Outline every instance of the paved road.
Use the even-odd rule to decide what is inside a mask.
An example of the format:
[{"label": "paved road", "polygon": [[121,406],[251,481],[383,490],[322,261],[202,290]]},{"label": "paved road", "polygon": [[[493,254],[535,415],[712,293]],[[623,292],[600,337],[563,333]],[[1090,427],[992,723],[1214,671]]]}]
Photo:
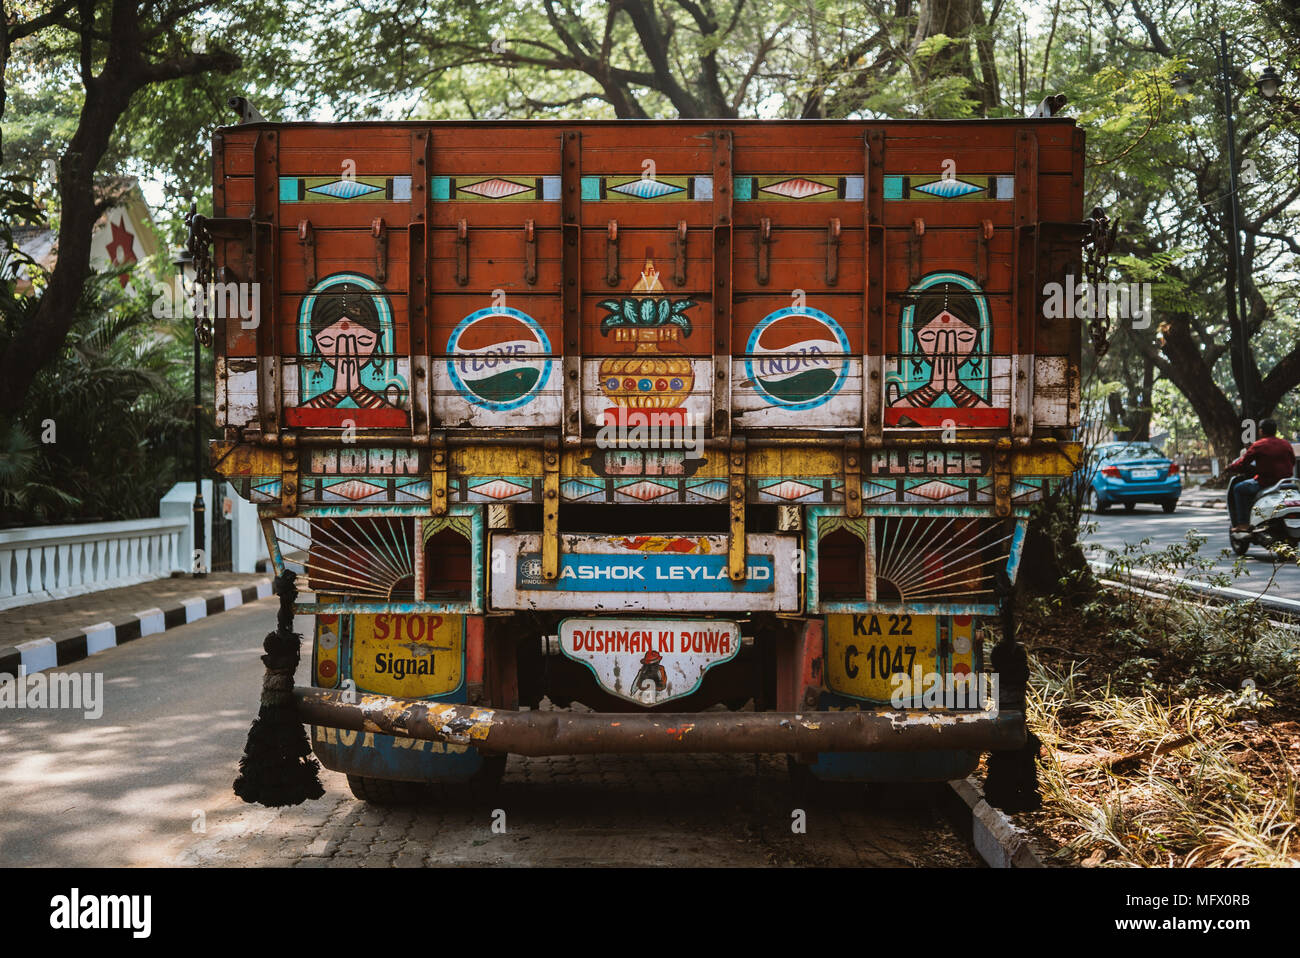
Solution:
[{"label": "paved road", "polygon": [[[1093,547],[1092,557],[1104,558],[1103,549],[1123,550],[1125,544],[1150,539],[1147,550],[1156,551],[1176,543],[1184,543],[1188,530],[1195,530],[1208,539],[1198,552],[1201,557],[1214,560],[1214,569],[1231,574],[1237,557],[1229,551],[1225,557],[1219,554],[1228,549],[1228,518],[1224,509],[1179,507],[1175,513],[1166,516],[1157,505],[1138,505],[1132,513],[1114,507],[1109,513],[1084,515],[1084,523],[1096,523],[1096,530],[1083,536],[1085,543]],[[1300,600],[1300,568],[1293,563],[1275,565],[1272,556],[1262,548],[1252,547],[1243,565],[1243,573],[1234,584],[1236,588],[1258,593],[1266,589],[1269,594]]]},{"label": "paved road", "polygon": [[[398,809],[373,808],[352,798],[342,775],[324,773],[326,797],[286,811],[243,806],[229,790],[261,684],[260,642],[275,613],[271,599],[127,644],[60,671],[102,671],[106,701],[102,718],[88,721],[81,712],[0,710],[0,866],[25,865],[412,865],[475,864],[975,866],[976,861],[934,807],[938,788],[838,788],[814,798],[794,799],[781,760],[734,756],[622,756],[511,758],[501,790],[490,802]],[[791,832],[792,810],[806,812],[806,834]],[[492,831],[494,809],[504,812],[505,833]]]}]

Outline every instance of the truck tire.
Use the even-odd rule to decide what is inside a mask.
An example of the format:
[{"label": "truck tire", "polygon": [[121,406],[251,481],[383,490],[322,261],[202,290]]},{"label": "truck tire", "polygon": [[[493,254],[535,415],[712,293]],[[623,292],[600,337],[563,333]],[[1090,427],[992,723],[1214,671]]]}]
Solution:
[{"label": "truck tire", "polygon": [[379,779],[348,774],[347,779],[350,790],[357,799],[373,804],[386,806],[416,804],[429,798],[429,790],[425,783]]},{"label": "truck tire", "polygon": [[387,806],[435,803],[444,804],[456,804],[485,800],[491,796],[501,783],[507,760],[505,755],[483,756],[483,766],[466,782],[441,782],[433,783],[387,780],[353,775],[347,776],[349,786],[355,798],[372,804]]}]

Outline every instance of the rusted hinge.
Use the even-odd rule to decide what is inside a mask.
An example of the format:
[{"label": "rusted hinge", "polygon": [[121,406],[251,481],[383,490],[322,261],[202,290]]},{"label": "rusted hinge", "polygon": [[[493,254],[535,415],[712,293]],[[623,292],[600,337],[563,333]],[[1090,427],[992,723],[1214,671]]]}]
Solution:
[{"label": "rusted hinge", "polygon": [[468,229],[467,220],[463,218],[457,221],[456,283],[462,286],[468,285],[469,280],[468,271]]},{"label": "rusted hinge", "polygon": [[984,219],[981,223],[978,239],[978,246],[976,270],[976,277],[977,285],[982,289],[987,287],[989,273],[990,247],[994,232],[993,222],[989,219]]},{"label": "rusted hinge", "polygon": [[687,234],[687,224],[685,220],[679,220],[677,227],[677,233],[675,247],[675,257],[674,280],[675,284],[680,287],[685,286],[686,280]]},{"label": "rusted hinge", "polygon": [[299,460],[298,453],[294,445],[295,438],[291,433],[282,437],[285,445],[280,454],[281,475],[280,496],[280,511],[282,516],[295,516],[298,511],[299,476]]},{"label": "rusted hinge", "polygon": [[732,436],[729,455],[730,488],[729,495],[730,517],[729,527],[728,558],[729,575],[732,581],[743,581],[746,577],[745,507],[746,503],[746,452],[744,437]]},{"label": "rusted hinge", "polygon": [[767,285],[770,278],[771,219],[763,216],[760,221],[760,226],[758,234],[757,269],[757,274],[756,278],[759,285]]},{"label": "rusted hinge", "polygon": [[531,219],[526,219],[524,225],[525,258],[524,273],[525,284],[534,285],[537,280],[537,244],[535,232],[535,221]]},{"label": "rusted hinge", "polygon": [[908,239],[909,277],[909,283],[913,285],[920,281],[923,255],[922,243],[925,230],[925,223],[923,218],[914,218],[912,232]]},{"label": "rusted hinge", "polygon": [[433,516],[445,516],[448,510],[448,455],[445,443],[445,435],[436,432],[430,436],[430,511]]},{"label": "rusted hinge", "polygon": [[829,222],[827,232],[826,267],[826,281],[828,285],[835,286],[838,280],[839,264],[839,250],[841,231],[841,222],[839,218],[832,218]]},{"label": "rusted hinge", "polygon": [[993,473],[995,514],[1000,517],[1012,515],[1011,494],[1013,481],[1011,439],[1003,438],[997,441],[993,456]]},{"label": "rusted hinge", "polygon": [[386,282],[387,276],[388,246],[388,237],[385,220],[381,217],[373,220],[371,226],[371,233],[375,241],[375,252],[376,280],[381,283]]},{"label": "rusted hinge", "polygon": [[543,497],[542,572],[544,580],[555,581],[559,574],[559,533],[558,520],[561,453],[558,435],[545,437],[543,453]]},{"label": "rusted hinge", "polygon": [[299,243],[302,248],[302,257],[306,286],[309,290],[316,285],[316,258],[314,234],[312,225],[308,219],[301,219],[298,224],[297,230]]},{"label": "rusted hinge", "polygon": [[607,224],[606,245],[606,283],[611,287],[616,287],[620,284],[619,261],[619,232],[617,219],[610,219]]},{"label": "rusted hinge", "polygon": [[862,516],[861,481],[861,455],[856,442],[846,441],[843,451],[843,463],[845,516],[855,518]]}]

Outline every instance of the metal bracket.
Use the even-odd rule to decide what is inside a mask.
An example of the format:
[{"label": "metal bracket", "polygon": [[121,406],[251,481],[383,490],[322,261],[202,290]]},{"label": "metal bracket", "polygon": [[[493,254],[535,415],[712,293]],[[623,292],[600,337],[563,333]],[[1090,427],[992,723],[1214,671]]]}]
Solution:
[{"label": "metal bracket", "polygon": [[729,503],[730,510],[728,552],[728,565],[730,578],[735,582],[743,581],[746,577],[745,511],[746,499],[746,452],[744,437],[732,436],[729,454],[729,472],[730,476]]},{"label": "metal bracket", "polygon": [[430,511],[433,516],[445,516],[448,511],[448,454],[445,442],[445,434],[435,432],[430,439]]},{"label": "metal bracket", "polygon": [[388,237],[385,220],[381,217],[373,220],[371,226],[371,233],[375,240],[375,254],[376,274],[375,279],[382,284],[387,281]]},{"label": "metal bracket", "polygon": [[1013,480],[1012,471],[1012,458],[1011,439],[1003,438],[997,441],[993,454],[994,508],[996,516],[1003,517],[1011,515],[1011,492]]},{"label": "metal bracket", "polygon": [[620,282],[619,263],[619,234],[618,223],[617,219],[610,219],[607,225],[606,248],[606,284],[612,287],[618,286]]},{"label": "metal bracket", "polygon": [[845,516],[852,518],[862,517],[861,481],[861,454],[854,441],[846,441],[843,452],[843,465],[845,508]]},{"label": "metal bracket", "polygon": [[469,280],[468,271],[468,228],[466,219],[462,218],[457,221],[457,248],[456,279],[457,284],[461,286],[468,285]]},{"label": "metal bracket", "polygon": [[280,511],[282,516],[295,516],[298,511],[299,473],[299,456],[294,444],[295,437],[291,434],[286,434],[283,440],[285,444],[280,456],[281,473],[280,496]]},{"label": "metal bracket", "polygon": [[912,232],[908,239],[909,271],[909,284],[916,284],[921,278],[921,271],[923,256],[922,244],[925,231],[925,223],[923,218],[914,218]]},{"label": "metal bracket", "polygon": [[298,224],[297,230],[299,243],[302,248],[302,257],[307,289],[313,288],[316,283],[316,257],[314,233],[312,225],[308,219],[301,219]]},{"label": "metal bracket", "polygon": [[687,224],[685,220],[679,220],[677,227],[677,233],[675,247],[674,283],[679,287],[685,286],[686,280],[687,234]]},{"label": "metal bracket", "polygon": [[525,259],[524,272],[524,278],[527,285],[534,285],[537,280],[537,244],[535,230],[535,220],[527,219],[524,224]]},{"label": "metal bracket", "polygon": [[763,217],[760,221],[760,226],[757,238],[758,245],[757,256],[757,273],[756,280],[759,285],[767,285],[770,278],[771,222],[770,217]]},{"label": "metal bracket", "polygon": [[841,222],[839,218],[832,218],[829,222],[827,232],[826,267],[825,279],[829,286],[837,286],[839,266],[839,250],[841,231]]},{"label": "metal bracket", "polygon": [[543,458],[543,497],[542,572],[544,580],[555,581],[559,577],[559,534],[558,519],[561,451],[558,436],[547,436],[544,443]]}]

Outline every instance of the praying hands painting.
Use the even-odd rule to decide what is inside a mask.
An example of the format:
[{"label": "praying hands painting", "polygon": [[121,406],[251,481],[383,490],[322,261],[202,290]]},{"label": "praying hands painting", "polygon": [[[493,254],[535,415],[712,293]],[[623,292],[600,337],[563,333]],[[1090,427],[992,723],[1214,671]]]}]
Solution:
[{"label": "praying hands painting", "polygon": [[1004,382],[1009,365],[1005,357],[990,356],[992,333],[988,303],[981,289],[969,276],[954,272],[931,273],[910,289],[900,314],[899,338],[900,350],[886,374],[886,425],[898,427],[957,427],[978,428],[1005,427],[1009,421],[1008,397]]},{"label": "praying hands painting", "polygon": [[320,427],[402,428],[408,426],[408,388],[398,366],[407,362],[396,354],[392,309],[380,286],[370,278],[358,273],[338,273],[323,280],[303,299],[298,316],[298,405],[285,411],[288,425]]}]

